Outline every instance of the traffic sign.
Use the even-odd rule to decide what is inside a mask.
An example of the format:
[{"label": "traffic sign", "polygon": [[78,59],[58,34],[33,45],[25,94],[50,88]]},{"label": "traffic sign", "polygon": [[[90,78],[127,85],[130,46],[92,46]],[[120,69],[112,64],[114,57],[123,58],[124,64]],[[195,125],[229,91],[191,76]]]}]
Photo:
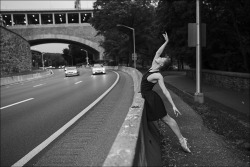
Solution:
[{"label": "traffic sign", "polygon": [[[196,47],[197,43],[197,23],[188,23],[188,46],[191,47]],[[206,47],[206,25],[207,24],[203,23],[201,25],[201,45],[202,47]]]}]

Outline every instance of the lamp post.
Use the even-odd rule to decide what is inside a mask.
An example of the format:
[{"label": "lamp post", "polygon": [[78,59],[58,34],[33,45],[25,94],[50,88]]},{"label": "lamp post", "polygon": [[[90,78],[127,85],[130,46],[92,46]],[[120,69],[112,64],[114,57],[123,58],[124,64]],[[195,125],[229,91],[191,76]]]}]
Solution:
[{"label": "lamp post", "polygon": [[44,69],[44,59],[43,58],[44,52],[42,52],[42,61],[43,71]]},{"label": "lamp post", "polygon": [[86,61],[87,65],[89,65],[89,61],[87,60],[89,60],[88,53],[86,50],[82,49],[81,50],[85,51],[86,55]]},{"label": "lamp post", "polygon": [[133,56],[134,54],[133,58],[134,56],[134,68],[136,68],[136,59],[137,59],[135,51],[135,29],[131,27],[119,24],[116,25],[119,27],[124,27],[132,30],[133,32],[133,53],[134,51]]},{"label": "lamp post", "polygon": [[202,92],[201,94],[201,85],[200,81],[201,79],[201,62],[202,64],[201,57],[201,36],[200,29],[201,31],[201,26],[200,21],[201,23],[200,12],[200,0],[196,0],[196,16],[197,36],[196,54],[196,90],[194,98],[194,101],[201,103],[205,102],[204,101],[204,96]]}]

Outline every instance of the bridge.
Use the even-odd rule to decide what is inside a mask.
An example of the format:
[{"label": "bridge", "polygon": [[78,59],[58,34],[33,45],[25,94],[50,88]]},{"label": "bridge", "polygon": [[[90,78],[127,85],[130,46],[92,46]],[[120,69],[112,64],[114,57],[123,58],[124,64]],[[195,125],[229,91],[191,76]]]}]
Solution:
[{"label": "bridge", "polygon": [[96,36],[97,34],[96,30],[89,24],[89,20],[93,15],[93,9],[73,9],[66,10],[68,9],[59,10],[61,9],[51,10],[44,9],[42,10],[1,10],[0,13],[6,27],[7,28],[23,37],[29,42],[30,46],[47,43],[71,43],[80,45],[90,53],[93,55],[93,60],[102,60],[104,51],[102,47],[99,46],[99,42],[103,40],[103,36]]}]

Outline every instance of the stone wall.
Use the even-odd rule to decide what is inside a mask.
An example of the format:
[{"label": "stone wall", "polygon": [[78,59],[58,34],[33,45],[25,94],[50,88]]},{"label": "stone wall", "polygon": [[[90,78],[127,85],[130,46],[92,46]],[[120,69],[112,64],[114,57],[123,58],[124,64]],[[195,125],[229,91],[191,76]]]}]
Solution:
[{"label": "stone wall", "polygon": [[[218,71],[206,70],[202,70],[201,79],[202,82],[204,83],[218,87],[230,89],[232,89],[236,91],[239,91],[244,93],[249,94],[250,76],[250,74],[248,73],[240,73],[232,72]],[[195,80],[196,78],[196,71],[194,70],[187,70],[186,73],[187,76]]]},{"label": "stone wall", "polygon": [[0,26],[1,35],[0,42],[0,52],[1,54],[0,59],[1,77],[9,74],[22,72],[27,71],[31,71],[32,69],[32,56],[29,43],[24,38],[8,29],[4,27]]}]

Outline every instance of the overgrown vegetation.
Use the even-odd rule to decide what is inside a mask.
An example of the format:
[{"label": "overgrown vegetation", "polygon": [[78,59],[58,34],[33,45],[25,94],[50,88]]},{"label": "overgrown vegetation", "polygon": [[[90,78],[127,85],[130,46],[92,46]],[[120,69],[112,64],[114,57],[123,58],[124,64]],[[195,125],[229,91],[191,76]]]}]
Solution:
[{"label": "overgrown vegetation", "polygon": [[217,102],[212,100],[206,97],[203,104],[195,103],[193,97],[185,93],[171,85],[167,83],[165,83],[167,87],[180,97],[186,103],[195,111],[202,117],[204,125],[205,126],[219,135],[223,137],[223,138],[230,148],[238,153],[243,161],[249,163],[250,149],[249,136],[250,138],[250,132],[249,127],[250,129],[249,121],[250,123],[249,117]]}]

